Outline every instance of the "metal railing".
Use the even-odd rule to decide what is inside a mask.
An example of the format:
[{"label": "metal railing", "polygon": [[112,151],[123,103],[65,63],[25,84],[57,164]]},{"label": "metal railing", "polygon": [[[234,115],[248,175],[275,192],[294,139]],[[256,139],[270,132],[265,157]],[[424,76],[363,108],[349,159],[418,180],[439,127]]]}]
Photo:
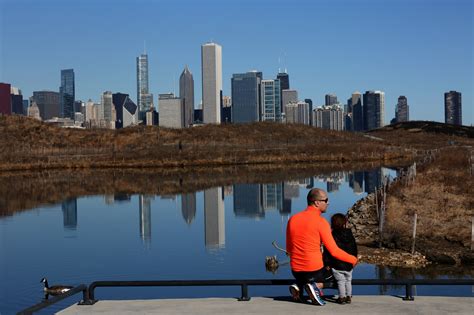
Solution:
[{"label": "metal railing", "polygon": [[[95,289],[99,287],[126,287],[149,286],[241,286],[241,297],[237,299],[240,301],[249,301],[248,286],[288,285],[294,284],[295,279],[259,280],[253,280],[181,280],[159,281],[98,281],[91,283],[88,289],[89,300],[86,305],[92,305],[97,301],[95,298]],[[352,279],[352,285],[405,285],[405,296],[402,300],[412,301],[414,300],[412,287],[415,285],[474,285],[474,279],[443,279],[437,280],[415,279]]]},{"label": "metal railing", "polygon": [[[294,279],[248,279],[246,280],[163,280],[155,281],[151,280],[147,281],[96,281],[92,283],[87,287],[84,285],[80,285],[64,294],[38,304],[19,312],[18,314],[29,314],[49,306],[77,293],[83,292],[83,298],[77,305],[93,305],[98,301],[95,297],[95,289],[101,287],[168,287],[172,286],[176,287],[191,286],[241,286],[241,295],[239,301],[250,301],[248,286],[259,286],[290,285],[296,282]],[[396,285],[405,286],[405,295],[402,300],[410,301],[414,301],[413,290],[413,286],[420,285],[474,285],[474,279],[440,279],[436,280],[426,279],[352,279],[352,285]]]}]

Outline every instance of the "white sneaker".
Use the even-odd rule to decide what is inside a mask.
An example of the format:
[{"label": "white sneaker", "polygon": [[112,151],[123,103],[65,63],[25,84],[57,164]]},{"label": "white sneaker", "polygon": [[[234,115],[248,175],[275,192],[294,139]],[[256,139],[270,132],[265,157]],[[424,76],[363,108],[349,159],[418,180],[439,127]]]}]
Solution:
[{"label": "white sneaker", "polygon": [[289,286],[289,290],[293,301],[296,302],[301,302],[300,295],[300,291],[299,287],[295,284],[293,284]]}]

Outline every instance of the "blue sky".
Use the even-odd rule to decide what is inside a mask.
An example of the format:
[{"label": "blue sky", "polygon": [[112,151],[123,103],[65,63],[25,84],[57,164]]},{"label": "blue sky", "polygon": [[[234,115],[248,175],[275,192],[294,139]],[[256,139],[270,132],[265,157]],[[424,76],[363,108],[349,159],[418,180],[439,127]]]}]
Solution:
[{"label": "blue sky", "polygon": [[404,94],[408,98],[411,119],[444,121],[444,92],[451,90],[461,91],[463,100],[463,125],[473,124],[473,1],[469,0],[292,0],[235,1],[231,0],[168,1],[152,0],[61,0],[0,0],[0,80],[20,88],[28,98],[35,90],[59,90],[61,69],[73,68],[76,76],[76,99],[99,101],[101,92],[108,90],[127,93],[136,101],[136,70],[135,59],[144,49],[144,41],[149,58],[150,88],[156,105],[158,93],[178,92],[178,79],[186,64],[194,75],[196,104],[201,100],[200,44],[213,40],[223,46],[223,95],[230,95],[230,81],[232,74],[255,69],[263,72],[265,78],[274,78],[280,68],[289,70],[291,88],[298,90],[300,99],[311,98],[316,105],[324,104],[324,94],[336,93],[340,102],[345,103],[353,91],[383,90],[386,97],[386,124],[393,118],[397,97]]}]

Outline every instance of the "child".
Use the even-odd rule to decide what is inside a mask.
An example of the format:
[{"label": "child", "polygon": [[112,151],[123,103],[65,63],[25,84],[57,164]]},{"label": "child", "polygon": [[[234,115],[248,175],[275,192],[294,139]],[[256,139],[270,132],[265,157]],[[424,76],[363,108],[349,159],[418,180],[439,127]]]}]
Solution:
[{"label": "child", "polygon": [[[349,263],[341,261],[331,256],[331,255],[326,249],[324,253],[325,266],[326,262],[331,268],[334,276],[337,282],[339,294],[337,301],[339,304],[351,303],[352,291],[352,287],[351,283],[353,266]],[[346,252],[357,257],[357,247],[355,239],[350,229],[346,227],[347,223],[347,219],[345,215],[341,213],[336,213],[331,218],[331,222],[332,234],[337,246]]]}]

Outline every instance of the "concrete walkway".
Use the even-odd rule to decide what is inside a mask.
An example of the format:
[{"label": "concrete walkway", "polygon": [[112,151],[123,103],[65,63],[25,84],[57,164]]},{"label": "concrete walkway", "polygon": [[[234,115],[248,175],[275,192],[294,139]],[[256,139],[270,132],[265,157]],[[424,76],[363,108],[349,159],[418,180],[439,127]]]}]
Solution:
[{"label": "concrete walkway", "polygon": [[183,314],[223,314],[227,315],[238,314],[319,314],[405,314],[474,314],[473,297],[415,297],[415,301],[403,301],[400,297],[388,296],[354,296],[352,304],[341,305],[329,302],[324,306],[316,306],[309,304],[291,302],[288,297],[253,297],[249,302],[241,302],[231,298],[178,299],[138,300],[102,300],[91,306],[84,306],[74,305],[58,313],[61,314]]}]

